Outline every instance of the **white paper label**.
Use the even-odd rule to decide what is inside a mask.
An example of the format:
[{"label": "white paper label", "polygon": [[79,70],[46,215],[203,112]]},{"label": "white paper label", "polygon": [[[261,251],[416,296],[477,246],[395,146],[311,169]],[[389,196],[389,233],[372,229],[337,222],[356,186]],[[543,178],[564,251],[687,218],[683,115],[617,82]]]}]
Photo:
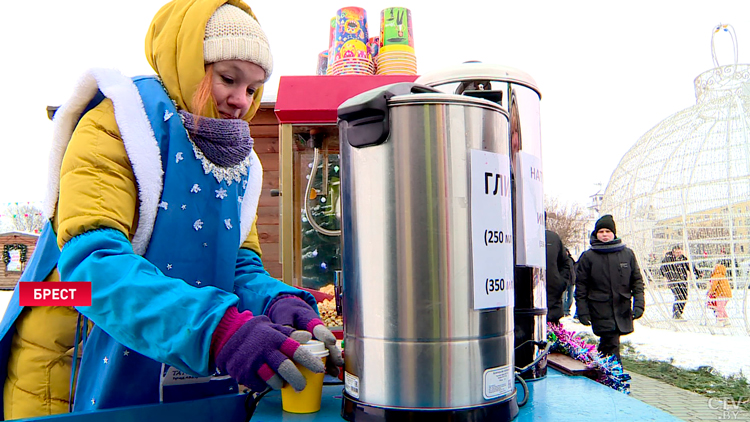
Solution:
[{"label": "white paper label", "polygon": [[514,375],[513,368],[509,365],[494,368],[490,368],[484,371],[483,378],[483,397],[488,400],[504,396],[512,392],[514,384]]},{"label": "white paper label", "polygon": [[345,372],[344,376],[345,386],[345,392],[354,398],[359,399],[359,378],[356,376],[348,372]]},{"label": "white paper label", "polygon": [[517,166],[519,173],[516,178],[516,234],[517,240],[516,265],[542,268],[546,268],[546,245],[544,211],[543,174],[541,160],[536,156],[519,151],[517,158]]},{"label": "white paper label", "polygon": [[471,209],[474,310],[513,306],[514,299],[513,280],[513,244],[510,190],[509,156],[501,154],[478,150],[471,150]]},{"label": "white paper label", "polygon": [[202,377],[195,377],[183,372],[178,369],[174,367],[168,367],[164,376],[162,380],[162,385],[166,386],[171,385],[176,385],[195,384],[211,382],[212,376]]},{"label": "white paper label", "polygon": [[215,391],[220,385],[224,391],[236,392],[237,384],[229,375],[215,375],[203,377],[196,377],[183,372],[176,368],[162,364],[161,367],[161,376],[159,388],[159,402],[165,402],[165,393],[177,389],[178,392],[172,394],[166,400],[173,401],[180,401],[175,398],[180,395],[181,386],[190,385],[193,390],[207,393],[209,395],[217,395],[211,391]]}]

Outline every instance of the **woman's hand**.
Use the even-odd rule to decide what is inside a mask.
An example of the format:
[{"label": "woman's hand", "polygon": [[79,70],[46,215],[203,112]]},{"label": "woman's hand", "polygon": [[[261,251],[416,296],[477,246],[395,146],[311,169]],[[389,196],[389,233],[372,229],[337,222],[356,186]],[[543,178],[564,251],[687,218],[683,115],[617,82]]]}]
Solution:
[{"label": "woman's hand", "polygon": [[325,369],[322,361],[307,350],[301,347],[299,342],[290,337],[295,332],[293,328],[274,324],[267,316],[254,316],[248,311],[239,314],[233,306],[227,312],[212,338],[212,355],[220,371],[228,374],[242,384],[257,392],[262,391],[268,386],[279,390],[286,380],[295,390],[300,391],[306,386],[306,380],[296,366],[295,362],[316,373],[322,373]]},{"label": "woman's hand", "polygon": [[329,352],[328,358],[326,361],[327,372],[333,376],[337,376],[339,371],[338,367],[343,366],[343,360],[341,351],[336,344],[336,339],[332,332],[327,328],[319,317],[318,313],[314,310],[303,300],[296,296],[288,295],[279,297],[272,302],[267,312],[268,316],[274,323],[292,327],[298,330],[305,330],[311,333],[314,338],[324,343]]}]

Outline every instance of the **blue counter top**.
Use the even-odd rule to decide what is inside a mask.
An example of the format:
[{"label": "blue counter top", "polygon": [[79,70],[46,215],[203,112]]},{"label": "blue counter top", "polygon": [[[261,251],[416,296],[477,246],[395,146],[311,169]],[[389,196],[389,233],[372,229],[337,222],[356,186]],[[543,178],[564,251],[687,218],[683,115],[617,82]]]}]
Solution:
[{"label": "blue counter top", "polygon": [[[631,397],[583,377],[567,376],[549,368],[548,376],[544,379],[528,383],[530,396],[527,404],[521,408],[515,422],[545,421],[572,422],[615,420],[632,422],[641,421],[680,421],[680,419]],[[187,402],[114,409],[89,413],[68,414],[34,419],[39,421],[74,422],[123,422],[128,421],[147,422],[187,420],[195,422],[229,422],[245,420],[245,395],[233,395]],[[280,391],[272,391],[261,400],[251,422],[308,422],[341,421],[342,385],[325,385],[323,391],[323,398],[320,411],[312,414],[293,414],[282,411]],[[516,384],[521,395],[520,385]]]},{"label": "blue counter top", "polygon": [[548,368],[548,375],[546,379],[528,383],[530,398],[527,404],[521,408],[519,415],[514,421],[519,422],[542,421],[570,422],[591,421],[680,421],[682,420],[641,401],[584,377],[567,376],[557,371]]},{"label": "blue counter top", "polygon": [[[518,416],[513,422],[547,421],[564,422],[603,421],[618,420],[631,422],[638,421],[682,421],[677,418],[659,409],[584,377],[567,376],[548,368],[548,376],[544,379],[528,383],[530,397],[528,403],[521,408]],[[257,422],[307,422],[340,421],[342,386],[324,386],[321,411],[313,414],[300,415],[288,413],[281,410],[281,398],[279,392],[272,392],[263,398],[258,407],[252,421]],[[520,384],[515,384],[521,394]]]}]

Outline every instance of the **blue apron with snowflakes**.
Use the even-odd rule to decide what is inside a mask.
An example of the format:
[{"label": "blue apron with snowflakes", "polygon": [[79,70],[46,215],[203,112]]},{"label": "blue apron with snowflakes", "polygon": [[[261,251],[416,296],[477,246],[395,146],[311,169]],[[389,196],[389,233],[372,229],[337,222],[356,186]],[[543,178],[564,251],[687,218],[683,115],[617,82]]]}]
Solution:
[{"label": "blue apron with snowflakes", "polygon": [[[212,173],[205,174],[201,160],[196,155],[176,109],[158,81],[153,78],[136,78],[134,81],[144,102],[145,109],[160,148],[164,173],[162,196],[150,241],[144,257],[156,266],[167,276],[180,279],[197,287],[209,285],[232,292],[237,254],[230,251],[237,251],[240,245],[240,219],[242,200],[247,184],[247,171],[238,182],[224,180],[219,183]],[[95,325],[88,339],[79,370],[74,411],[153,403],[157,396],[166,401],[190,399],[237,392],[237,383],[229,377],[193,378],[124,347]]]}]

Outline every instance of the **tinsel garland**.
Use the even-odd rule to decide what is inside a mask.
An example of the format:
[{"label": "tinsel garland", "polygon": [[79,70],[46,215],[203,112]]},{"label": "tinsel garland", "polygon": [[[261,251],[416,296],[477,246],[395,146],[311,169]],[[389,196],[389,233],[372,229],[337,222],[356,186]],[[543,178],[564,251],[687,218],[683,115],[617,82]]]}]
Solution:
[{"label": "tinsel garland", "polygon": [[630,394],[630,385],[628,381],[632,378],[625,372],[620,362],[613,356],[602,356],[596,349],[594,345],[587,344],[584,340],[576,335],[576,333],[567,331],[561,325],[548,323],[547,339],[552,345],[549,351],[564,354],[577,360],[583,363],[589,368],[594,369],[598,375],[597,382],[626,394]]},{"label": "tinsel garland", "polygon": [[20,262],[26,262],[27,246],[23,244],[7,244],[3,246],[3,262],[7,265],[10,261],[10,251],[16,249],[20,251]]}]

